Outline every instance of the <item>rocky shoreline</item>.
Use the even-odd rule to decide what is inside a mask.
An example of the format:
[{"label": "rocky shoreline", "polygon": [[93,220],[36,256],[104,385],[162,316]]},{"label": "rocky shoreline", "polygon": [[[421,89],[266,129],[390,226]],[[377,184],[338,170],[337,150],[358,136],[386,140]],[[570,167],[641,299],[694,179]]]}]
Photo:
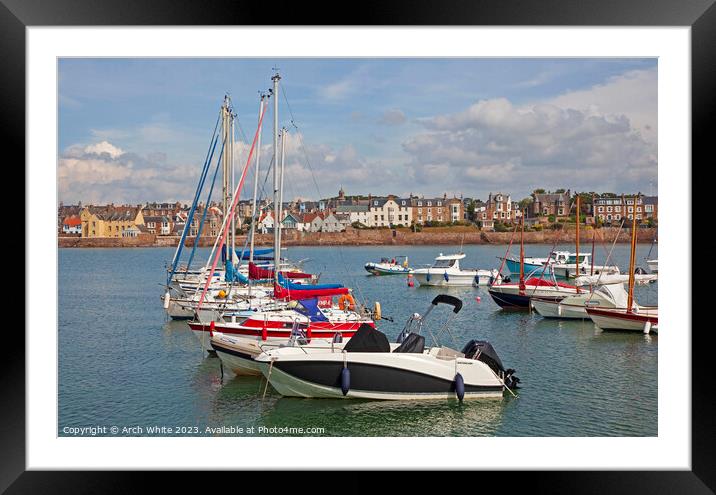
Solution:
[{"label": "rocky shoreline", "polygon": [[[287,246],[349,246],[412,245],[507,244],[513,236],[513,232],[485,232],[472,228],[441,228],[425,229],[420,232],[413,232],[407,229],[382,229],[368,230],[350,229],[345,232],[307,232],[285,231],[282,235],[282,245]],[[181,238],[177,236],[159,236],[152,234],[143,234],[134,238],[98,238],[58,237],[58,247],[63,248],[175,247]],[[527,244],[574,244],[575,232],[570,228],[558,231],[550,230],[525,232],[523,241]],[[619,228],[609,227],[592,230],[583,227],[580,236],[581,243],[591,243],[594,234],[598,242],[613,242]],[[637,232],[637,238],[639,243],[650,243],[655,238],[656,228],[640,228]],[[274,240],[272,234],[262,234],[257,236],[256,243],[261,246],[270,246]],[[630,243],[630,230],[622,229],[616,242],[623,243]],[[214,242],[214,238],[201,238],[199,246],[211,246]],[[237,244],[243,245],[247,236],[237,236]],[[188,238],[184,245],[191,246],[194,242],[194,238]],[[514,242],[519,242],[519,235],[514,235]]]}]

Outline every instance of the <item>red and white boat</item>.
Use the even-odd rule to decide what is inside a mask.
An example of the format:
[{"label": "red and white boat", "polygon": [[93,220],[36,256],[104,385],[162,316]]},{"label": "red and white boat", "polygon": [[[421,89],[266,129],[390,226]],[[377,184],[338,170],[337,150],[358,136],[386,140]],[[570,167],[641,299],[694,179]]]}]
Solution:
[{"label": "red and white boat", "polygon": [[209,333],[215,331],[226,335],[239,336],[261,341],[279,340],[286,341],[291,335],[294,328],[303,331],[309,341],[317,339],[331,342],[337,333],[344,339],[352,337],[361,324],[367,323],[374,328],[375,324],[371,318],[350,309],[342,309],[333,307],[323,308],[318,307],[316,299],[297,301],[294,307],[276,311],[245,312],[224,315],[219,321],[207,322],[190,321],[189,326],[206,348],[210,350]]},{"label": "red and white boat", "polygon": [[587,307],[586,312],[595,324],[600,328],[606,330],[639,331],[645,333],[653,332],[658,334],[658,307],[638,307],[630,310],[619,308],[593,308]]},{"label": "red and white boat", "polygon": [[[628,297],[626,306],[622,308],[586,308],[587,314],[598,327],[604,330],[637,331],[647,334],[651,332],[658,333],[658,306],[639,306],[635,304],[634,294],[635,278],[636,242],[636,214],[632,219],[630,264],[629,269]],[[637,204],[636,196],[633,204]]]}]

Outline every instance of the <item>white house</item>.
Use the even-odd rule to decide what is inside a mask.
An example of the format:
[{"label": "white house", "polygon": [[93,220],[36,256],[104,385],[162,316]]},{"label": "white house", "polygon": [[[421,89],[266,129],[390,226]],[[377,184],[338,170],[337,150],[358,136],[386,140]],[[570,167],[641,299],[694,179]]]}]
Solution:
[{"label": "white house", "polygon": [[371,198],[369,206],[369,226],[373,227],[410,226],[412,222],[412,209],[410,199],[398,198],[389,195],[387,198]]},{"label": "white house", "polygon": [[357,222],[365,226],[371,226],[370,213],[370,209],[368,205],[365,205],[338,205],[336,208],[336,214],[348,215],[351,224]]}]

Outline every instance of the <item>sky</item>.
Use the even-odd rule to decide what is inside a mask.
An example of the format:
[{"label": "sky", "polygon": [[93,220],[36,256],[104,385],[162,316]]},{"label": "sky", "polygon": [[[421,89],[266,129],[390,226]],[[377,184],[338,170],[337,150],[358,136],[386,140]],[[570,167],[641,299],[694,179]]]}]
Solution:
[{"label": "sky", "polygon": [[[490,192],[509,193],[514,201],[526,197],[535,189],[657,194],[657,60],[653,58],[583,58],[577,59],[459,58],[241,59],[63,58],[58,61],[58,199],[65,203],[143,203],[147,201],[192,201],[223,97],[230,94],[237,117],[237,176],[245,163],[257,123],[260,92],[269,89],[274,67],[280,71],[279,123],[287,128],[284,199],[331,197],[342,187],[347,194],[450,196],[486,199]],[[262,181],[271,155],[272,115],[268,112],[262,135]],[[249,197],[252,188],[246,187],[242,197]]]}]

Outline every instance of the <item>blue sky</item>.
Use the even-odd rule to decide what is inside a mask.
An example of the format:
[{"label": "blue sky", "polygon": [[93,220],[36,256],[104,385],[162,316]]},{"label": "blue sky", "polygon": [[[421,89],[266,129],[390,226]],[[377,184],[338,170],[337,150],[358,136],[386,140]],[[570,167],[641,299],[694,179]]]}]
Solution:
[{"label": "blue sky", "polygon": [[[656,59],[179,59],[61,59],[59,63],[59,199],[66,202],[190,201],[222,98],[230,93],[244,134],[250,140],[255,130],[259,91],[268,89],[273,66],[280,68],[282,87],[298,126],[287,140],[287,197],[333,196],[342,184],[347,193],[451,195],[485,198],[492,190],[510,193],[519,200],[538,187],[620,192],[657,191],[657,64]],[[284,97],[280,97],[280,123],[289,127],[291,118]],[[315,186],[300,143],[305,147],[319,190]],[[271,129],[266,125],[263,140],[269,153]],[[245,160],[247,146],[239,147]]]}]

